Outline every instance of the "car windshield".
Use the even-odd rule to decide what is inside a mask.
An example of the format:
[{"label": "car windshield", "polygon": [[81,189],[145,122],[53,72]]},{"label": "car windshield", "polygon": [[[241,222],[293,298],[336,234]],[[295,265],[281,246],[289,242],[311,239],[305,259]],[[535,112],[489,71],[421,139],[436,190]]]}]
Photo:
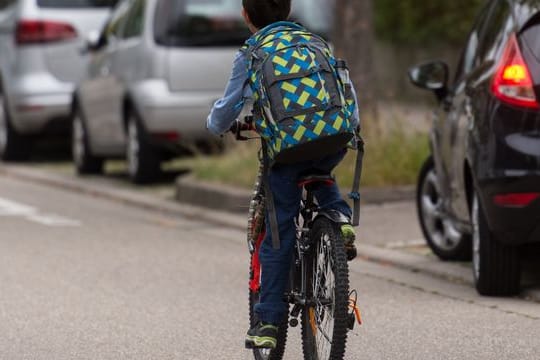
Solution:
[{"label": "car windshield", "polygon": [[[251,35],[245,24],[241,14],[241,1],[237,0],[160,0],[155,15],[155,39],[160,44],[168,46],[239,46]],[[291,19],[300,22],[312,31],[325,35],[329,33],[332,18],[330,9],[332,2],[327,0],[294,0]]]},{"label": "car windshield", "polygon": [[311,31],[326,37],[330,35],[333,18],[333,1],[325,0],[292,0],[292,9],[291,20],[299,22]]},{"label": "car windshield", "polygon": [[46,8],[84,8],[107,7],[111,7],[115,5],[118,0],[38,0],[38,6]]}]

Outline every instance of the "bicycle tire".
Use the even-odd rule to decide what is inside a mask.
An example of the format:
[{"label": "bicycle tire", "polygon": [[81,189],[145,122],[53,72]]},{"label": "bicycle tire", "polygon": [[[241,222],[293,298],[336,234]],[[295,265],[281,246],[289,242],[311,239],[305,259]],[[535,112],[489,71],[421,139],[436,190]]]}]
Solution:
[{"label": "bicycle tire", "polygon": [[[321,217],[315,220],[310,236],[313,241],[313,252],[307,257],[308,265],[307,283],[308,295],[320,303],[315,306],[306,306],[302,312],[302,346],[305,360],[343,360],[345,353],[348,329],[349,283],[349,276],[347,258],[343,238],[337,224],[326,218]],[[317,283],[320,278],[319,283],[329,281],[328,270],[333,275],[334,283],[330,291],[326,290],[327,286],[316,289]],[[333,324],[323,331],[320,324],[326,319],[330,319],[327,313],[332,312]],[[325,291],[330,298],[324,300],[318,292]],[[327,347],[323,345],[324,334],[332,340],[327,342]],[[321,301],[330,301],[333,306],[323,306]],[[327,269],[323,280],[322,269]],[[326,334],[330,330],[332,334]]]},{"label": "bicycle tire", "polygon": [[[254,360],[282,360],[284,355],[287,340],[288,332],[288,320],[286,315],[283,321],[278,328],[277,344],[276,348],[270,351],[263,349],[253,349]],[[251,290],[249,292],[249,311],[250,327],[254,326],[258,321],[258,317],[254,310],[255,305],[259,302],[259,291],[255,292]]]}]

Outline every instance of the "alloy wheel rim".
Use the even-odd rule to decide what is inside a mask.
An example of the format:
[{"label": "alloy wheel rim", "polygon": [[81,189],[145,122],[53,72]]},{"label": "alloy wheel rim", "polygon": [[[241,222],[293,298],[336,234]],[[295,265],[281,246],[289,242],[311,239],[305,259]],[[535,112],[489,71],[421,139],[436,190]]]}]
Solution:
[{"label": "alloy wheel rim", "polygon": [[85,155],[84,136],[85,136],[84,132],[84,128],[80,117],[77,113],[74,118],[73,124],[72,135],[72,148],[73,158],[75,162],[79,167],[82,166],[83,160]]},{"label": "alloy wheel rim", "polygon": [[128,170],[131,177],[135,176],[138,171],[139,165],[139,152],[140,146],[138,136],[138,130],[135,121],[130,121],[128,127],[128,145],[127,154]]},{"label": "alloy wheel rim", "polygon": [[453,251],[459,244],[462,237],[461,233],[457,230],[451,221],[442,213],[443,201],[436,174],[433,168],[428,172],[422,185],[420,199],[421,211],[425,229],[434,245],[440,249],[446,251]]},{"label": "alloy wheel rim", "polygon": [[0,96],[0,154],[4,153],[6,148],[8,139],[7,136],[7,120],[5,112],[3,99]]},{"label": "alloy wheel rim", "polygon": [[479,212],[480,210],[477,196],[475,195],[473,200],[472,211],[473,238],[472,240],[473,246],[473,271],[475,280],[479,279],[480,271],[480,260],[481,262],[480,253],[480,240],[479,217]]}]

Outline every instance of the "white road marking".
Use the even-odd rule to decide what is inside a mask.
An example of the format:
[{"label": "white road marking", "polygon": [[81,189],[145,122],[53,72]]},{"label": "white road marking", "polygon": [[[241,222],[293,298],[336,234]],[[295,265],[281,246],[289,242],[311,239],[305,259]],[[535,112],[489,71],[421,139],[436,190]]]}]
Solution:
[{"label": "white road marking", "polygon": [[2,198],[0,198],[0,216],[9,217],[21,217],[29,221],[37,223],[42,225],[56,227],[74,227],[81,226],[81,221],[71,219],[55,214],[47,214],[40,212],[37,208]]}]

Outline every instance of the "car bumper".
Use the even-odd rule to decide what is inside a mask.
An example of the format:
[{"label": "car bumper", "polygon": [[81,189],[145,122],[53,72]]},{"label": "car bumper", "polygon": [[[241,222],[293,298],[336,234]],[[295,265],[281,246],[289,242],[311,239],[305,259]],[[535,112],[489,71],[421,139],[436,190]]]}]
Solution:
[{"label": "car bumper", "polygon": [[470,147],[473,170],[476,186],[480,194],[482,204],[487,216],[487,220],[490,228],[501,242],[517,245],[527,243],[540,242],[540,198],[529,202],[507,203],[496,200],[502,198],[523,198],[523,194],[536,194],[540,192],[540,117],[537,111],[532,111],[520,109],[500,103],[492,106],[494,110],[483,126],[478,126],[471,139]]},{"label": "car bumper", "polygon": [[67,130],[68,120],[71,110],[72,95],[74,88],[73,84],[60,82],[48,74],[33,74],[17,79],[8,90],[8,101],[11,118],[14,127],[20,132],[26,134],[33,134],[43,132],[52,122],[56,125],[63,122]]},{"label": "car bumper", "polygon": [[[177,134],[178,141],[198,141],[211,138],[212,137],[206,129],[206,120],[214,102],[222,96],[223,90],[199,92],[171,92],[165,82],[160,80],[151,80],[140,84],[133,90],[133,95],[146,130],[151,134]],[[173,139],[174,135],[169,138]]]},{"label": "car bumper", "polygon": [[486,181],[480,185],[480,193],[483,207],[486,212],[489,226],[491,230],[501,242],[508,244],[515,245],[540,242],[540,196],[526,205],[522,204],[510,203],[501,204],[497,198],[501,196],[508,196],[508,194],[540,194],[540,172],[518,177],[508,177]]}]

